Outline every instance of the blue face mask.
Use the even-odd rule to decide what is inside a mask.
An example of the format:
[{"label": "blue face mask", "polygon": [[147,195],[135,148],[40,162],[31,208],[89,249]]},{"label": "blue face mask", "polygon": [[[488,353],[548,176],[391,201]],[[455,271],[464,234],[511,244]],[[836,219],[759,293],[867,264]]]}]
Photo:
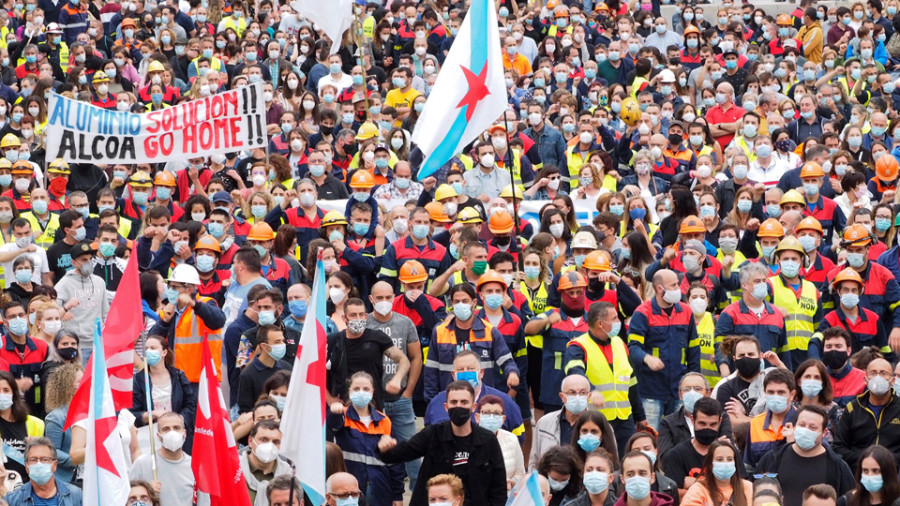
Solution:
[{"label": "blue face mask", "polygon": [[[777,413],[783,413],[788,408],[787,398],[779,395],[766,395],[766,408],[770,411]],[[795,441],[797,438],[797,432],[795,428]]]},{"label": "blue face mask", "polygon": [[682,401],[684,406],[685,412],[693,414],[694,410],[694,406],[697,401],[704,397],[701,393],[694,390],[690,390],[690,391],[682,395]]},{"label": "blue face mask", "polygon": [[493,310],[499,309],[503,302],[503,294],[490,294],[485,296],[484,295],[484,300],[485,306]]},{"label": "blue face mask", "polygon": [[216,222],[209,222],[207,225],[207,231],[217,239],[221,238],[224,234],[224,225]]},{"label": "blue face mask", "polygon": [[479,425],[484,428],[494,433],[502,427],[504,417],[503,415],[491,414],[480,414],[479,416],[480,418]]},{"label": "blue face mask", "polygon": [[809,450],[816,446],[819,433],[803,427],[795,427],[794,432],[794,438],[799,447],[804,450]]},{"label": "blue face mask", "polygon": [[335,506],[358,506],[359,498],[349,497],[342,499],[335,496]]},{"label": "blue face mask", "polygon": [[735,462],[713,462],[713,473],[715,477],[719,480],[726,481],[730,479],[734,474],[736,470]]},{"label": "blue face mask", "polygon": [[268,353],[270,357],[277,361],[283,359],[286,353],[286,344],[283,343],[279,344],[271,345]]},{"label": "blue face mask", "polygon": [[164,298],[171,303],[174,303],[177,299],[179,294],[178,290],[173,288],[167,287],[164,292]]},{"label": "blue face mask", "polygon": [[358,408],[362,408],[368,405],[371,401],[373,397],[372,392],[360,391],[350,392],[349,398],[354,407]]},{"label": "blue face mask", "polygon": [[646,216],[646,210],[642,208],[634,208],[629,211],[629,215],[632,220],[644,220]]},{"label": "blue face mask", "polygon": [[470,383],[474,388],[478,388],[479,383],[478,374],[476,371],[464,371],[456,373],[456,381],[466,381]]},{"label": "blue face mask", "polygon": [[167,187],[160,187],[156,189],[156,195],[158,199],[163,200],[169,200],[172,195],[172,190]]},{"label": "blue face mask", "polygon": [[11,319],[7,323],[8,327],[11,332],[16,335],[26,335],[28,330],[28,323],[27,318],[21,317]]},{"label": "blue face mask", "polygon": [[625,490],[629,497],[638,500],[644,500],[650,493],[651,486],[649,478],[641,476],[635,476],[626,480],[625,485]]},{"label": "blue face mask", "polygon": [[28,464],[28,471],[30,479],[39,485],[46,485],[53,475],[52,464],[42,463]]},{"label": "blue face mask", "polygon": [[359,236],[365,236],[368,231],[371,225],[367,223],[353,223],[353,229],[355,234]]},{"label": "blue face mask", "polygon": [[412,228],[412,233],[415,238],[420,240],[424,239],[428,236],[429,230],[429,225],[415,224]]},{"label": "blue face mask", "polygon": [[596,449],[601,443],[600,437],[594,434],[589,433],[585,433],[580,436],[577,442],[578,444],[585,452],[589,453]]},{"label": "blue face mask", "polygon": [[288,306],[292,316],[299,318],[304,318],[308,311],[308,305],[307,301],[303,300],[294,300],[289,302]]},{"label": "blue face mask", "polygon": [[161,358],[161,351],[149,349],[145,351],[145,358],[149,366],[154,366],[160,362]]}]

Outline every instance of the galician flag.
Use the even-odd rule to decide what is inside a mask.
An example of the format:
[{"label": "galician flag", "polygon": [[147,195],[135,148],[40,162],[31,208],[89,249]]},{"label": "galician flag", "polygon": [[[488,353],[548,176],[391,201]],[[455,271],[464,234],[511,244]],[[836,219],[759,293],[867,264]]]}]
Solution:
[{"label": "galician flag", "polygon": [[519,484],[510,496],[507,502],[507,506],[543,506],[545,503],[540,489],[537,471],[534,470]]},{"label": "galician flag", "polygon": [[325,467],[326,363],[326,336],[324,324],[326,316],[325,275],[321,249],[317,253],[317,260],[312,290],[296,356],[293,367],[283,414],[281,420],[282,442],[279,453],[290,460],[296,465],[296,473],[304,490],[314,505],[325,504]]},{"label": "galician flag", "polygon": [[97,319],[94,337],[94,350],[92,356],[92,377],[90,385],[89,408],[86,429],[86,447],[83,488],[83,505],[103,505],[126,504],[130,489],[129,479],[120,436],[117,427],[117,418],[108,376],[99,319]]},{"label": "galician flag", "polygon": [[453,43],[413,133],[412,139],[422,151],[425,159],[418,173],[419,180],[431,175],[498,119],[507,107],[507,93],[505,88],[504,71],[497,19],[493,0],[474,0]]}]

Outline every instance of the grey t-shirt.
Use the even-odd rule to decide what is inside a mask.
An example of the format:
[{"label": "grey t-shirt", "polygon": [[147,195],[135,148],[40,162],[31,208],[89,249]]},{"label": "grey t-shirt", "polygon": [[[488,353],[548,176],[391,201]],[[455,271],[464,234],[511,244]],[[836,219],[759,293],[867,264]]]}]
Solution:
[{"label": "grey t-shirt", "polygon": [[[194,477],[191,466],[191,457],[184,453],[180,461],[170,461],[158,454],[156,459],[158,480],[162,483],[160,491],[160,504],[168,506],[189,506],[193,504]],[[153,481],[152,466],[150,455],[143,455],[135,461],[129,474],[131,479],[145,480],[149,482]],[[201,492],[198,497],[198,505],[209,505],[209,496]],[[157,445],[162,444],[157,440]]]},{"label": "grey t-shirt", "polygon": [[[367,328],[383,331],[403,353],[407,353],[407,348],[409,344],[418,342],[418,335],[414,324],[410,318],[392,311],[391,318],[386,322],[381,322],[375,319],[374,315],[369,315],[367,321]],[[392,379],[397,369],[397,364],[385,356],[383,358],[383,366],[384,372],[382,385],[386,385]],[[385,401],[393,401],[400,397],[398,395],[388,394],[385,390]],[[404,378],[402,384],[404,389],[407,385],[407,378]]]}]

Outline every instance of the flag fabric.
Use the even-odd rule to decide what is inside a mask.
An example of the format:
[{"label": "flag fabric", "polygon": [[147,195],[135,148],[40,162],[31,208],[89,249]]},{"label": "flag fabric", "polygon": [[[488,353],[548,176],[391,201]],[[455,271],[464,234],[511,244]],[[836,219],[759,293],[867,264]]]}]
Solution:
[{"label": "flag fabric", "polygon": [[540,488],[537,471],[533,470],[526,478],[514,491],[510,496],[506,506],[543,506],[545,503]]},{"label": "flag fabric", "polygon": [[[133,391],[134,345],[136,336],[140,335],[144,325],[137,258],[137,254],[131,254],[103,326],[104,357],[108,357],[104,369],[108,375],[108,382],[112,392],[115,410],[132,408],[133,403]],[[88,416],[88,402],[90,394],[90,385],[93,372],[92,362],[97,351],[96,346],[70,405],[65,424],[66,429],[76,422]]]},{"label": "flag fabric", "polygon": [[216,369],[208,343],[208,337],[204,334],[202,341],[203,366],[198,387],[198,408],[196,412],[194,440],[192,450],[192,468],[195,480],[195,491],[209,494],[211,506],[247,506],[251,504],[247,487],[245,483],[236,445],[224,400],[217,378]]},{"label": "flag fabric", "polygon": [[425,159],[418,173],[419,180],[431,175],[498,119],[507,107],[507,96],[499,34],[494,2],[487,0],[474,0],[452,45],[412,135],[412,140],[422,151]]},{"label": "flag fabric", "polygon": [[126,503],[130,490],[130,485],[125,458],[117,425],[117,420],[110,383],[108,378],[99,318],[97,319],[94,340],[94,355],[97,359],[92,364],[92,380],[89,385],[89,409],[86,428],[86,449],[84,466],[83,497],[83,504],[109,505]]},{"label": "flag fabric", "polygon": [[301,333],[300,341],[294,363],[281,422],[282,440],[280,454],[296,463],[297,476],[312,504],[323,504],[325,500],[325,408],[326,377],[325,288],[325,274],[321,249],[318,254],[314,279],[306,320]]},{"label": "flag fabric", "polygon": [[353,0],[334,0],[330,1],[314,0],[293,0],[290,4],[291,8],[299,15],[316,24],[316,28],[322,31],[332,41],[330,54],[335,54],[340,48],[344,32],[352,26],[353,20]]}]

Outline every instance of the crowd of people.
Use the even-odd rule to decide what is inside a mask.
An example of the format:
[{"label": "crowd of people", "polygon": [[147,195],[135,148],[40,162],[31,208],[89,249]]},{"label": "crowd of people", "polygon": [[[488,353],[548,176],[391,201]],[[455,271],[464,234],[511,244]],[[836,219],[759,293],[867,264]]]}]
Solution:
[{"label": "crowd of people", "polygon": [[[144,329],[135,339],[133,405],[118,412],[118,430],[132,485],[128,506],[175,506],[210,503],[195,487],[191,456],[206,336],[220,377],[252,505],[297,506],[312,502],[293,475],[305,463],[280,456],[282,421],[292,369],[312,304],[326,303],[327,363],[327,505],[502,506],[536,474],[546,506],[900,505],[900,238],[900,86],[900,1],[777,4],[570,0],[495,1],[508,107],[489,129],[427,177],[417,177],[426,155],[411,139],[442,67],[469,9],[469,2],[376,0],[354,4],[355,26],[335,42],[287,1],[9,0],[0,4],[0,368],[0,505],[81,505],[88,428],[84,420],[66,428],[67,415],[92,347],[96,319],[105,320],[130,259],[137,262]],[[55,159],[47,150],[53,93],[110,110],[145,113],[261,82],[269,147],[128,165]],[[324,268],[327,301],[310,300],[318,261]]]}]

